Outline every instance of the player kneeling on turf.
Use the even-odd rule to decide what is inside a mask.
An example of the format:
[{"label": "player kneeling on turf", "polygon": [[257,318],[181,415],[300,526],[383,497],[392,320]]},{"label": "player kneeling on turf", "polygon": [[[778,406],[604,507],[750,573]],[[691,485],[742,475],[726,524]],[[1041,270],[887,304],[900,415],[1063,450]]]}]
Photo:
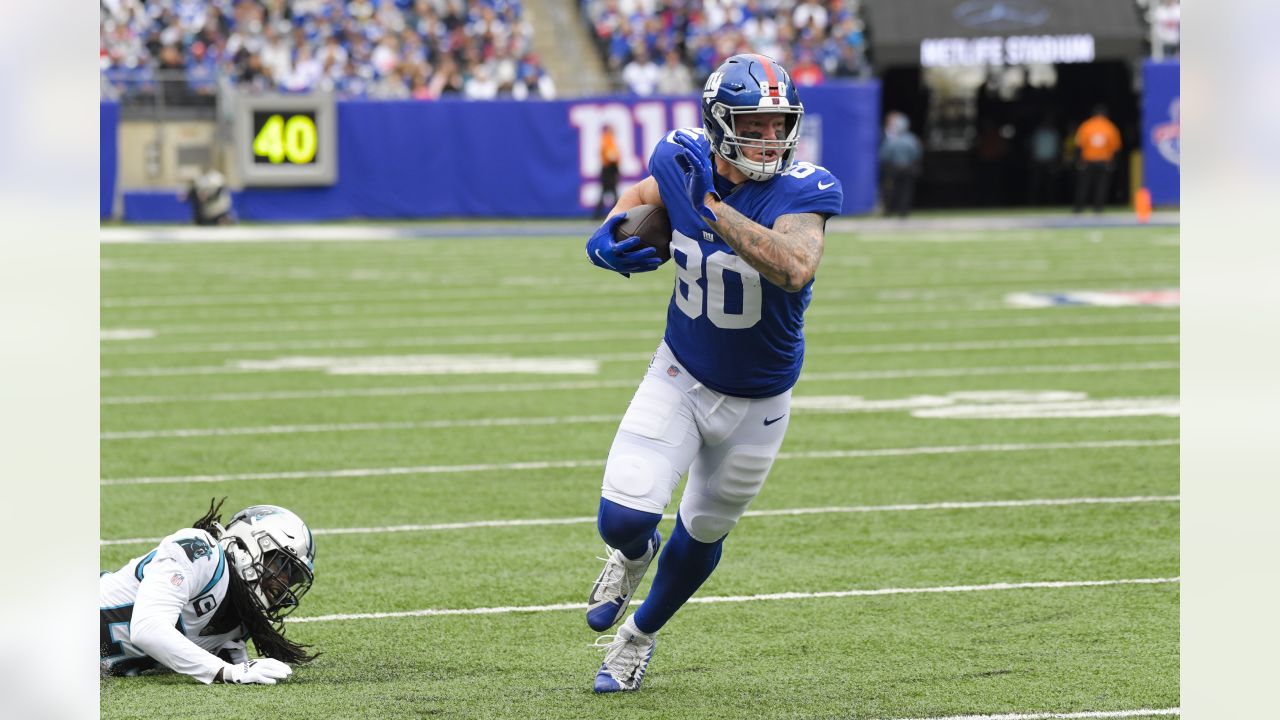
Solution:
[{"label": "player kneeling on turf", "polygon": [[[311,530],[294,512],[272,505],[251,506],[236,513],[225,528],[220,523],[221,500],[191,527],[182,529],[163,539],[155,549],[100,577],[100,655],[103,674],[130,676],[161,665],[205,683],[274,684],[292,674],[291,664],[305,663],[317,657],[283,636],[283,618],[295,609],[313,581],[315,551]],[[245,640],[251,639],[261,659],[249,660]]]}]

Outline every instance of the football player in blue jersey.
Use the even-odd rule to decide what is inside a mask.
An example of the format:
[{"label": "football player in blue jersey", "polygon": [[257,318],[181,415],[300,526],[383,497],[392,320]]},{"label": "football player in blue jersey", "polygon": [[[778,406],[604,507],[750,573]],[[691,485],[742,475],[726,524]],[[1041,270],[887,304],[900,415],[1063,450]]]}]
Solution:
[{"label": "football player in blue jersey", "polygon": [[791,389],[799,375],[804,353],[803,316],[823,249],[826,219],[842,211],[841,183],[824,168],[794,160],[804,109],[787,71],[768,57],[746,54],[730,57],[707,80],[701,100],[703,128],[675,130],[658,143],[649,160],[650,176],[626,191],[586,247],[593,264],[624,274],[651,271],[660,264],[655,251],[631,238],[616,241],[612,234],[628,209],[644,204],[664,205],[672,226],[671,246],[676,276],[663,339],[617,431],[606,463],[597,526],[608,548],[606,563],[588,595],[587,623],[593,630],[604,631],[622,620],[634,592],[663,544],[657,526],[679,480],[689,474],[673,532],[663,548],[651,589],[639,609],[612,635],[597,640],[606,655],[593,683],[596,693],[638,690],[655,647],[657,632],[707,579],[720,559],[723,541],[761,489],[782,442],[788,424]]},{"label": "football player in blue jersey", "polygon": [[[154,550],[100,576],[100,662],[103,675],[135,675],[161,665],[205,683],[274,684],[292,674],[291,664],[310,662],[315,656],[283,635],[283,618],[295,609],[313,580],[315,550],[311,531],[296,514],[275,505],[256,505],[237,512],[225,528],[220,523],[220,501],[195,523],[162,539]],[[249,660],[245,640],[252,640],[261,659]]]}]

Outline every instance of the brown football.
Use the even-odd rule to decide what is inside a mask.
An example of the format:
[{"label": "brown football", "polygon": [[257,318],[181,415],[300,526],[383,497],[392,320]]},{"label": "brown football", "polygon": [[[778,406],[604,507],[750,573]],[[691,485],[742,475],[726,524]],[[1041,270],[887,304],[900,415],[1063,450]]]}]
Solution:
[{"label": "brown football", "polygon": [[669,219],[665,208],[659,205],[641,205],[626,211],[627,217],[615,227],[614,238],[619,241],[632,236],[638,236],[642,244],[657,249],[658,257],[665,262],[671,257],[670,244],[672,231]]}]

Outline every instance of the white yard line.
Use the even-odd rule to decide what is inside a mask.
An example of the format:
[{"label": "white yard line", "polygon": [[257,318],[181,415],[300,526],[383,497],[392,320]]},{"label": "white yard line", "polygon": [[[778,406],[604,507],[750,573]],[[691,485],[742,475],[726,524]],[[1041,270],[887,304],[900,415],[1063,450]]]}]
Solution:
[{"label": "white yard line", "polygon": [[[588,459],[400,467],[329,469],[278,472],[123,478],[102,478],[102,486],[125,485],[209,483],[251,480],[257,481],[299,479],[350,478],[450,474],[493,471],[514,472],[562,468],[603,467],[604,459]],[[971,445],[792,452],[779,453],[778,460],[805,459],[843,459],[953,454],[1151,447],[1177,445],[1181,441],[1174,439],[1120,440],[1049,443]]]},{"label": "white yard line", "polygon": [[[1142,416],[1147,415],[1179,415],[1178,397],[1147,397],[1090,399],[1086,393],[1053,392],[1043,393],[1023,393],[1008,391],[1001,398],[995,395],[977,396],[971,393],[952,393],[945,395],[922,395],[903,398],[868,400],[859,396],[795,396],[790,411],[803,414],[908,413],[917,418],[1014,419]],[[529,427],[619,422],[621,415],[611,414],[368,422],[109,431],[100,433],[100,441],[276,435],[501,427]]]},{"label": "white yard line", "polygon": [[103,328],[100,332],[100,340],[103,342],[116,342],[153,339],[156,335],[155,329],[137,328]]},{"label": "white yard line", "polygon": [[100,439],[105,441],[120,440],[285,434],[458,428],[463,427],[493,427],[534,426],[617,422],[620,418],[618,414],[603,415],[492,418],[406,422],[377,422],[334,424],[285,425],[218,428],[200,428],[106,432],[100,434]]},{"label": "white yard line", "polygon": [[[539,392],[636,387],[640,381],[634,378],[621,380],[579,381],[530,383],[463,384],[238,393],[219,393],[203,395],[104,396],[100,398],[100,405],[122,405],[197,402],[241,402],[349,397],[405,397],[409,396],[512,392]],[[799,382],[839,381],[912,378],[928,378],[1000,375],[1053,374],[1172,370],[1180,367],[1177,361],[1101,364],[1004,366],[956,368],[929,368],[894,370],[809,373],[802,374]]]},{"label": "white yard line", "polygon": [[[1098,497],[976,501],[950,501],[930,503],[877,505],[865,506],[837,506],[747,511],[745,517],[773,517],[832,514],[927,511],[934,510],[1009,508],[1180,502],[1179,495],[1162,496]],[[445,531],[488,528],[529,527],[589,524],[597,522],[595,515],[563,518],[541,518],[480,521],[367,527],[319,528],[312,531],[317,535],[376,534],[388,533]],[[130,538],[101,540],[100,545],[105,546],[159,543],[162,537],[148,538]],[[662,516],[667,520],[674,520],[677,515],[673,513]]]},{"label": "white yard line", "polygon": [[[744,602],[921,594],[953,593],[1033,589],[1055,589],[1133,585],[1179,584],[1180,577],[1105,580],[1024,582],[908,588],[893,588],[808,592],[788,592],[752,595],[726,596],[696,596],[688,600],[689,604],[738,603]],[[392,612],[353,613],[290,618],[288,623],[325,622],[373,619],[465,615],[488,615],[518,613],[530,613],[586,609],[584,602],[544,605],[466,608],[445,608]],[[642,604],[643,600],[637,599],[636,603]]]},{"label": "white yard line", "polygon": [[[354,303],[378,304],[404,302],[422,302],[433,303],[445,300],[530,299],[528,287],[511,287],[508,292],[496,292],[491,285],[486,287],[466,287],[447,289],[382,291],[371,289],[361,292],[301,292],[260,293],[192,294],[103,297],[100,305],[104,308],[144,308],[213,307],[267,305],[276,306],[299,305],[340,305]],[[580,292],[539,293],[534,299],[540,301],[560,299],[568,301],[590,295],[592,291],[608,291],[611,298],[627,295],[648,294],[652,289],[639,286],[605,286],[598,283],[575,283],[566,287],[582,288]],[[557,284],[555,288],[562,290],[567,286]]]},{"label": "white yard line", "polygon": [[[275,342],[230,342],[168,345],[151,343],[125,347],[110,346],[102,348],[101,355],[127,355],[158,354],[165,355],[252,352],[275,352],[305,350],[357,349],[402,347],[409,348],[467,345],[499,345],[580,342],[652,338],[658,335],[654,327],[640,330],[534,333],[530,334],[487,334],[446,336],[316,339]],[[967,341],[978,346],[970,349],[989,349],[1027,347],[1053,347],[1055,343],[1094,344],[1136,344],[1121,338],[1037,338],[1039,339]],[[927,349],[965,349],[966,342],[881,345],[887,349],[862,352],[923,351]],[[837,326],[810,330],[811,335],[827,335],[847,331]],[[1177,335],[1159,336],[1161,343],[1177,342]],[[1158,336],[1140,336],[1153,341]]]},{"label": "white yard line", "polygon": [[[918,320],[902,317],[917,314],[914,310],[895,308],[866,309],[855,304],[838,312],[811,311],[808,315],[807,335],[812,339],[831,334],[896,333],[921,330],[928,331],[1073,327],[1095,327],[1146,324],[1177,324],[1180,318],[1176,310],[1127,315],[1132,309],[1107,309],[1102,313],[1078,315],[1069,314],[1076,308],[1056,308],[1045,315],[1043,310],[978,309],[950,307],[946,309],[931,308],[922,312],[927,318]],[[456,314],[444,317],[402,316],[377,317],[369,314],[337,313],[314,320],[302,320],[239,326],[233,323],[206,325],[167,325],[142,318],[131,318],[127,322],[149,325],[160,336],[178,340],[184,335],[231,335],[238,342],[252,342],[249,336],[256,334],[268,335],[274,342],[295,333],[329,333],[329,338],[302,338],[298,341],[333,340],[332,336],[392,329],[413,329],[448,328],[475,329],[509,327],[523,330],[531,327],[565,325],[575,328],[592,325],[595,318],[582,318],[570,312],[555,310],[526,316],[516,312],[508,313],[493,322],[460,322]],[[621,314],[614,330],[631,327],[652,329],[655,336],[660,332],[659,315],[650,310],[643,314]],[[992,313],[980,317],[937,320],[938,315],[958,310],[967,313]],[[876,321],[869,318],[895,315],[901,319]],[[249,312],[245,316],[257,319],[261,313]]]},{"label": "white yard line", "polygon": [[[967,341],[957,342],[827,346],[818,351],[821,355],[842,354],[905,354],[927,352],[948,352],[1073,347],[1135,346],[1179,344],[1180,337],[1176,335],[1152,335],[1146,336],[1042,338],[1036,339]],[[274,365],[241,361],[234,365],[125,368],[101,371],[100,377],[136,377],[297,372],[315,372],[314,367],[279,364]],[[577,356],[572,359],[606,362],[642,360],[652,356],[651,351]],[[381,346],[378,342],[350,346],[349,341],[323,341],[331,344],[314,343],[311,347],[326,349]],[[277,348],[254,347],[253,350],[286,349],[303,349],[294,344],[282,344]],[[231,352],[218,346],[206,346],[206,352]],[[551,361],[568,359],[555,356],[544,356],[543,360]],[[423,347],[436,344],[423,338]],[[403,345],[399,341],[387,344]],[[349,360],[355,360],[360,356],[352,356]]]},{"label": "white yard line", "polygon": [[273,352],[290,350],[351,349],[393,347],[430,347],[468,345],[500,345],[581,342],[653,338],[661,337],[655,328],[640,330],[622,331],[471,335],[399,338],[302,340],[287,342],[235,342],[163,346],[151,344],[120,348],[109,346],[101,350],[101,355],[124,355],[161,354],[165,355],[240,352]]},{"label": "white yard line", "polygon": [[951,716],[940,716],[924,718],[908,718],[891,720],[1066,720],[1108,718],[1129,718],[1163,716],[1180,716],[1180,707],[1159,709],[1145,708],[1128,710],[1061,712],[1006,713],[998,714]]},{"label": "white yard line", "polygon": [[[164,336],[226,334],[264,334],[277,335],[294,332],[338,332],[417,328],[551,325],[590,321],[595,318],[571,313],[531,314],[506,313],[501,315],[432,316],[426,317],[420,315],[353,318],[349,319],[293,320],[269,322],[153,325],[154,331]],[[1021,317],[1027,311],[1011,309],[1001,304],[979,308],[948,306],[935,311],[993,312],[1014,316],[1009,319],[997,321],[930,321],[926,323],[868,323],[834,326],[835,331],[890,331],[904,329],[942,329],[972,327],[1029,327],[1079,325],[1100,325],[1157,322],[1177,322],[1177,311],[1118,316],[1112,309],[1097,317],[1080,317],[1062,316],[1061,310],[1086,309],[1091,308],[1054,308],[1043,316]],[[868,312],[862,304],[846,307],[814,307],[805,313],[812,333],[814,323],[821,325],[831,319],[864,314],[889,314],[888,310]],[[647,311],[610,313],[610,322],[622,323],[651,324],[660,319],[660,312]],[[902,312],[902,305],[895,305],[894,312]]]}]

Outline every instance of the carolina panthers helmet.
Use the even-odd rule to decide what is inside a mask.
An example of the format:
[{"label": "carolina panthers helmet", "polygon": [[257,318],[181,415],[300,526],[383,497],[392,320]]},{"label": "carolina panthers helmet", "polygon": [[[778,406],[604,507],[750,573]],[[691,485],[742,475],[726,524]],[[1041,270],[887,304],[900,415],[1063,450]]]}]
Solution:
[{"label": "carolina panthers helmet", "polygon": [[[701,102],[703,125],[713,151],[753,180],[764,181],[785,171],[794,158],[804,111],[796,89],[785,69],[772,59],[756,54],[740,54],[728,58],[706,81]],[[737,119],[747,114],[782,113],[786,116],[785,135],[782,139],[768,140],[743,136],[736,131]],[[779,152],[773,160],[751,160],[745,153],[746,149],[775,150]]]},{"label": "carolina panthers helmet", "polygon": [[315,549],[311,531],[302,519],[287,509],[272,505],[255,505],[237,512],[225,528],[220,539],[234,570],[247,585],[260,608],[272,622],[279,622],[295,609],[313,582]]}]

